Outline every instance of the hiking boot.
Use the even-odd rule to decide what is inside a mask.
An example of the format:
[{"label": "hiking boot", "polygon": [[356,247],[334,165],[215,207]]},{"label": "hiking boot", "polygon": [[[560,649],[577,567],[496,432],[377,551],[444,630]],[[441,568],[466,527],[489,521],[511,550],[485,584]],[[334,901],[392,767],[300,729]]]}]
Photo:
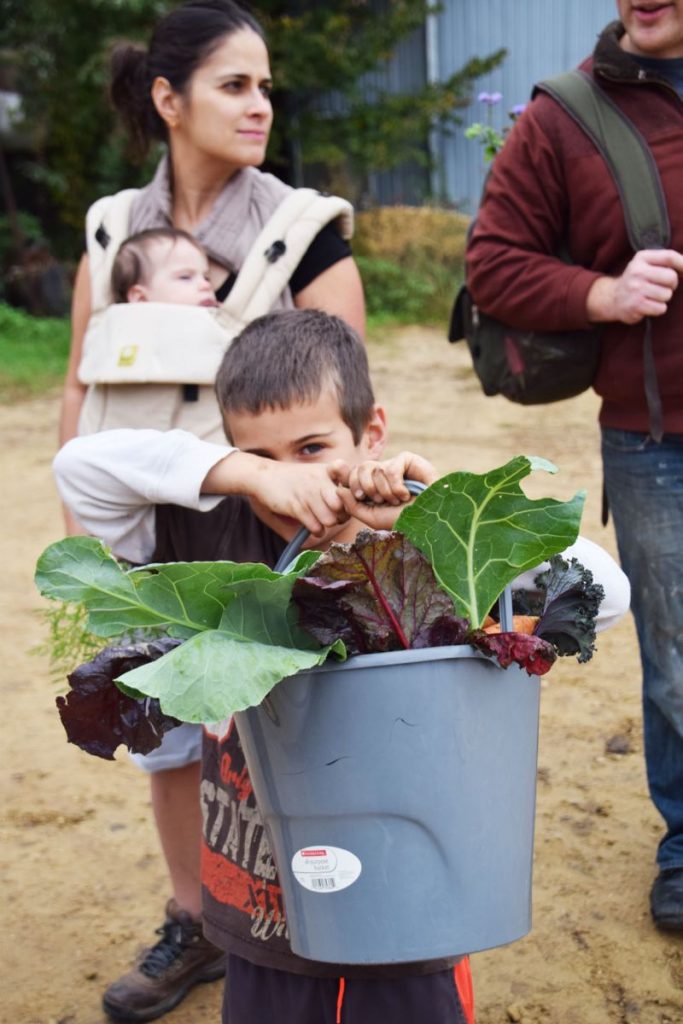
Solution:
[{"label": "hiking boot", "polygon": [[166,921],[155,933],[161,937],[156,944],[142,953],[134,969],[110,985],[103,997],[103,1008],[108,1015],[118,1021],[142,1022],[154,1020],[169,1011],[181,1002],[195,984],[219,979],[225,974],[226,954],[206,940],[202,933],[201,920],[180,909],[172,898],[166,905]]},{"label": "hiking boot", "polygon": [[651,892],[651,912],[656,927],[662,930],[683,931],[683,868],[672,868],[661,870],[653,885]]}]

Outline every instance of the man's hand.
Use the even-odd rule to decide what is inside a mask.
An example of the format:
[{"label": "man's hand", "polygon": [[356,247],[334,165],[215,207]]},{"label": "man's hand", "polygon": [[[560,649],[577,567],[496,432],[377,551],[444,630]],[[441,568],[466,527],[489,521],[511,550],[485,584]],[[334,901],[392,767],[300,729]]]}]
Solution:
[{"label": "man's hand", "polygon": [[679,275],[683,275],[683,254],[673,250],[664,249],[660,250],[644,250],[637,252],[619,278],[599,277],[588,292],[587,301],[588,318],[593,322],[621,322],[632,325],[649,316],[661,316],[665,314],[672,296],[679,283]]},{"label": "man's hand", "polygon": [[279,462],[236,450],[214,466],[205,479],[201,489],[204,494],[241,494],[252,499],[277,515],[295,519],[313,535],[318,536],[337,524],[347,521],[349,517],[329,465],[321,463],[310,464]]},{"label": "man's hand", "polygon": [[412,497],[405,484],[404,478],[416,480],[428,486],[437,479],[436,469],[425,459],[410,452],[402,452],[393,458],[379,462],[369,461],[350,467],[343,463],[332,463],[329,468],[332,476],[342,488],[340,492],[346,512],[372,529],[392,529],[401,507],[410,501]]}]

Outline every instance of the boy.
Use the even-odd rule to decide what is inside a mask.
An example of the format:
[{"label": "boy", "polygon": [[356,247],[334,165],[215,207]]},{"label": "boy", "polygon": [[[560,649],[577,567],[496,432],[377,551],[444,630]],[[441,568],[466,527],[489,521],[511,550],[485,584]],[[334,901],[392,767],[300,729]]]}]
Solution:
[{"label": "boy", "polygon": [[[101,536],[120,555],[132,561],[225,559],[273,563],[302,523],[313,533],[310,546],[325,547],[332,541],[350,541],[363,524],[388,529],[408,496],[402,480],[406,475],[430,484],[437,474],[428,462],[408,452],[378,463],[386,441],[385,415],[373,398],[364,346],[343,321],[312,310],[266,316],[248,326],[227,352],[215,383],[228,437],[237,449],[208,444],[182,432],[112,431],[71,441],[54,460],[61,493],[91,533]],[[394,1024],[473,1024],[469,961],[453,958],[410,964],[364,967],[320,963],[295,956],[289,948],[280,887],[235,729],[228,725],[205,731],[201,794],[204,822],[202,865],[205,934],[228,954],[223,1024],[373,1024],[384,1019]],[[617,592],[621,582],[618,568],[604,555],[615,574]],[[615,615],[625,610],[623,596],[617,597]]]},{"label": "boy", "polygon": [[114,303],[140,302],[161,302],[214,307],[218,306],[209,278],[209,261],[203,249],[189,233],[176,228],[159,228],[143,231],[131,236],[122,243],[112,265],[111,286]]}]

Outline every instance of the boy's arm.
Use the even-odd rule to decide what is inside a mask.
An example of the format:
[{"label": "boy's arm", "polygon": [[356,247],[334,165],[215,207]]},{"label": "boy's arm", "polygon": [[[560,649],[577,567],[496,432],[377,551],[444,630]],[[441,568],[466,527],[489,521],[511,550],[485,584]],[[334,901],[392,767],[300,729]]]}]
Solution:
[{"label": "boy's arm", "polygon": [[155,547],[155,504],[175,504],[207,511],[220,501],[220,496],[201,496],[202,485],[211,468],[228,456],[235,449],[205,442],[184,431],[168,431],[120,429],[74,438],[59,451],[52,464],[60,495],[89,533],[102,539],[121,557],[138,564],[148,561]]},{"label": "boy's arm", "polygon": [[348,517],[327,465],[280,463],[224,446],[207,443],[182,430],[167,431],[120,429],[74,438],[56,455],[53,465],[60,494],[89,533],[102,538],[119,556],[138,564],[148,561],[155,547],[155,505],[173,504],[203,511],[209,510],[229,494],[251,497],[273,513],[300,521],[314,536]]}]

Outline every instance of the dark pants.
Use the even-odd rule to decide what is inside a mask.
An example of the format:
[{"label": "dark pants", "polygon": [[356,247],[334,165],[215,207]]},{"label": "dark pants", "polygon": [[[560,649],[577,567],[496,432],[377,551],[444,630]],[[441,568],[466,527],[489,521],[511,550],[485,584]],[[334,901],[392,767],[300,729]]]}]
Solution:
[{"label": "dark pants", "polygon": [[231,954],[227,966],[222,1015],[222,1024],[427,1024],[474,1024],[472,990],[468,959],[460,962],[456,968],[428,975],[386,979],[315,978],[258,966]]},{"label": "dark pants", "polygon": [[654,442],[649,435],[603,428],[603,456],[607,494],[614,521],[621,561],[632,587],[631,605],[637,629],[643,673],[643,697],[645,760],[651,796],[667,827],[658,852],[658,864],[663,869],[683,867],[683,435],[666,435],[661,443]]}]

